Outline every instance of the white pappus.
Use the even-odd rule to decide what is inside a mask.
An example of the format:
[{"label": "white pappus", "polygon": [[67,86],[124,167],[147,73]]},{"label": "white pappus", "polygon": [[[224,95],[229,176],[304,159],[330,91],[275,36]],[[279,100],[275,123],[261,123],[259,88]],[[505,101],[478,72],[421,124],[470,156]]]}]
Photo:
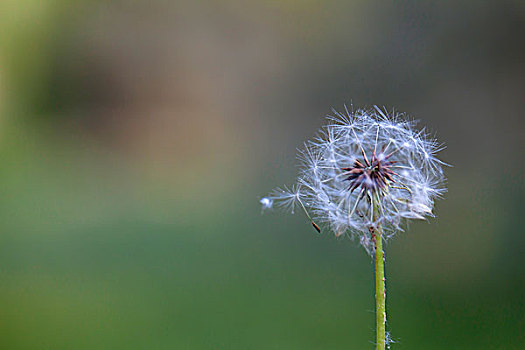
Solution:
[{"label": "white pappus", "polygon": [[[334,115],[328,117],[328,123],[313,140],[308,141],[299,153],[300,172],[295,186],[279,188],[260,200],[264,210],[276,205],[293,211],[296,207],[302,209],[317,231],[329,229],[337,236],[347,235],[358,240],[369,253],[374,249],[370,230],[380,224],[384,230],[383,238],[387,239],[402,229],[405,219],[422,219],[433,215],[434,200],[445,193],[443,163],[435,156],[443,147],[424,130],[417,130],[414,122],[397,113],[388,113],[376,106],[369,110],[361,109],[350,112],[345,108],[345,114],[334,111]],[[377,203],[379,215],[373,215],[372,201]]]}]

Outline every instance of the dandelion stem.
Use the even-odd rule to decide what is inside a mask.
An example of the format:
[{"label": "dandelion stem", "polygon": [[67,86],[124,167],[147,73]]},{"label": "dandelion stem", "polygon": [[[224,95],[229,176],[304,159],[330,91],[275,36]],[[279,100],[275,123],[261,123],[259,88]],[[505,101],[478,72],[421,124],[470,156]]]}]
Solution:
[{"label": "dandelion stem", "polygon": [[377,196],[373,196],[372,204],[373,208],[375,227],[372,229],[375,234],[375,272],[376,294],[376,350],[384,350],[386,337],[385,338],[386,318],[386,299],[384,267],[384,255],[382,245],[382,228],[380,223],[376,223],[379,216],[379,201]]}]

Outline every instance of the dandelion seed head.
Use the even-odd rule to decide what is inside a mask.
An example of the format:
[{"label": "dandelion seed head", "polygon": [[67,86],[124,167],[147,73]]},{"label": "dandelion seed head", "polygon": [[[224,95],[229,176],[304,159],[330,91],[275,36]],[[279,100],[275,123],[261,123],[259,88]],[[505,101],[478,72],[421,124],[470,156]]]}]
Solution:
[{"label": "dandelion seed head", "polygon": [[[444,147],[423,130],[416,129],[414,121],[408,120],[402,115],[375,108],[371,110],[359,110],[343,113],[333,111],[334,115],[328,117],[328,123],[313,140],[307,142],[299,152],[300,170],[296,185],[277,189],[260,201],[263,209],[271,208],[273,203],[293,212],[294,208],[301,208],[311,220],[332,231],[336,236],[347,235],[358,240],[369,253],[373,250],[373,241],[369,229],[381,223],[387,238],[402,230],[407,219],[423,219],[433,216],[434,201],[445,192],[443,168],[445,164],[435,156]],[[372,215],[372,198],[378,201],[379,215]]]}]

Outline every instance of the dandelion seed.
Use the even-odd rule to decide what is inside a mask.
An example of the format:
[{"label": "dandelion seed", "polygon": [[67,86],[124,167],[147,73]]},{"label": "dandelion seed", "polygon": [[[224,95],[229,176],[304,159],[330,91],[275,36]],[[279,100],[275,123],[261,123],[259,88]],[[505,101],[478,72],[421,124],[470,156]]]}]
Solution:
[{"label": "dandelion seed", "polygon": [[263,212],[268,209],[271,209],[273,205],[273,200],[267,197],[263,197],[265,198],[261,198],[259,202],[260,202],[262,206],[262,210]]}]

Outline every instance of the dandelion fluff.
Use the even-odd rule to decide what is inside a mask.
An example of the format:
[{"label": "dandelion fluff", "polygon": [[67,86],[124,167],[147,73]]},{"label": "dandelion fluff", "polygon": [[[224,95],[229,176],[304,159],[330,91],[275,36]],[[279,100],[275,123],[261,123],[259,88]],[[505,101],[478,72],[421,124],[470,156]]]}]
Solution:
[{"label": "dandelion fluff", "polygon": [[[319,229],[314,222],[338,236],[347,235],[358,240],[369,253],[373,250],[373,241],[369,229],[380,225],[384,228],[384,240],[402,229],[407,219],[423,219],[433,216],[434,201],[445,192],[444,183],[443,162],[437,158],[437,153],[444,148],[424,130],[416,130],[414,122],[397,113],[389,113],[374,106],[370,111],[362,109],[352,112],[340,113],[334,110],[334,115],[328,117],[328,123],[313,140],[307,142],[299,153],[300,171],[295,186],[275,190],[261,201],[264,210],[274,205],[292,210],[296,208],[303,210],[314,226]],[[379,215],[373,215],[372,201],[378,204]]]}]

